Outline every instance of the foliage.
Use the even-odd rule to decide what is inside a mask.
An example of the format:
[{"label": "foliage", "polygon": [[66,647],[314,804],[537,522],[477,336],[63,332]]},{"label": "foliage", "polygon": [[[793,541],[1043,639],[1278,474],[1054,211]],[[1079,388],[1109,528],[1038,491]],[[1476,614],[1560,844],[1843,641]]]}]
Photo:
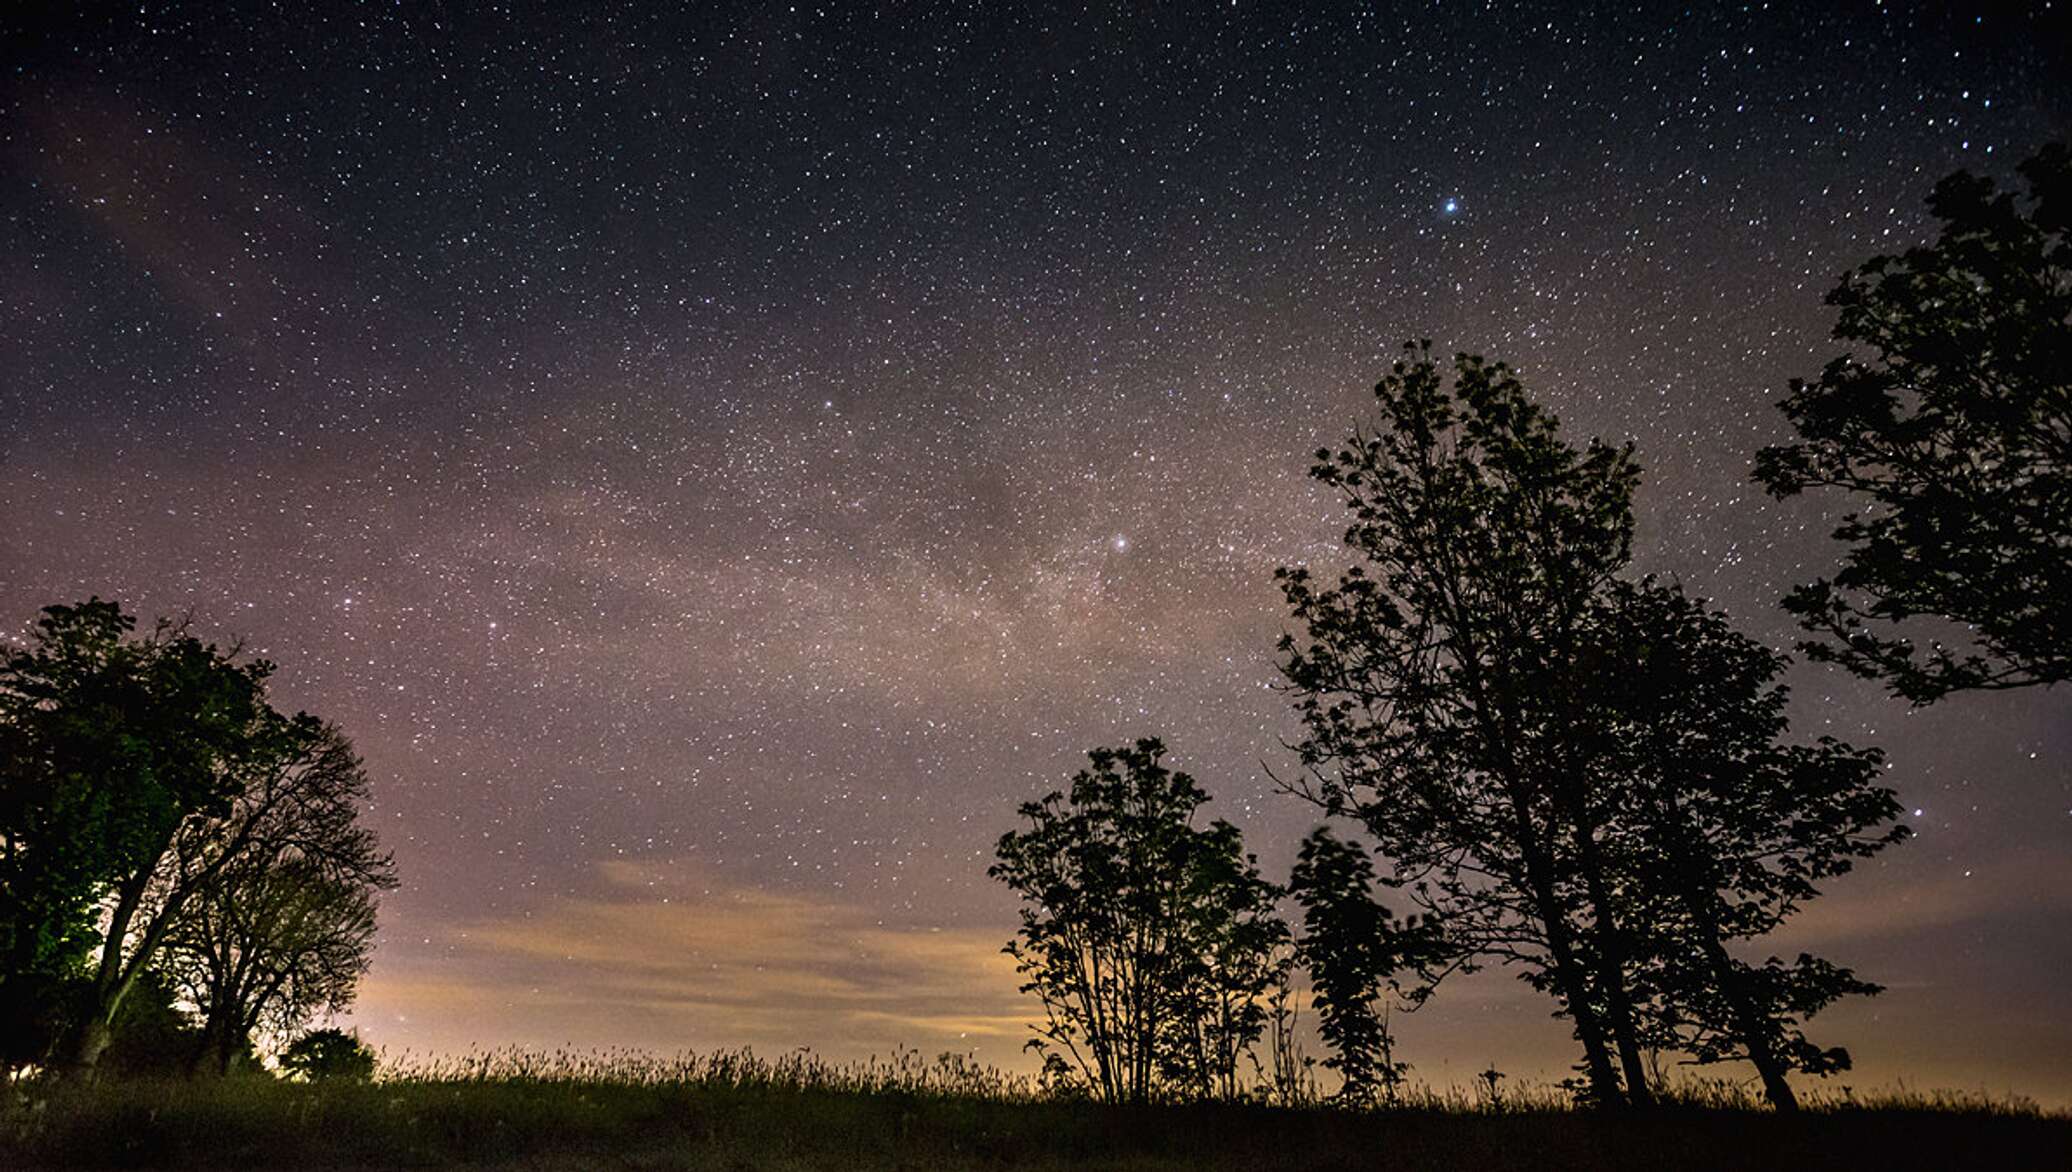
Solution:
[{"label": "foliage", "polygon": [[85,1010],[101,1046],[127,989],[147,971],[158,940],[148,933],[130,966],[108,963],[133,930],[135,912],[168,845],[190,818],[220,813],[239,790],[242,770],[269,715],[260,694],[271,666],[262,661],[244,663],[164,622],[145,638],[131,638],[135,620],[97,597],[79,605],[46,607],[28,646],[9,649],[0,665],[0,811],[0,985],[43,986],[71,974],[98,947],[104,957]]},{"label": "foliage", "polygon": [[376,1068],[376,1056],[355,1034],[334,1028],[323,1028],[304,1033],[286,1046],[279,1056],[280,1067],[289,1074],[310,1081],[338,1080],[363,1082],[372,1079]]},{"label": "foliage", "polygon": [[1029,1045],[1043,1053],[1050,1078],[1081,1077],[1089,1093],[1109,1103],[1237,1095],[1241,1069],[1268,1022],[1266,999],[1285,971],[1286,928],[1273,913],[1279,890],[1261,878],[1235,827],[1220,820],[1198,830],[1190,823],[1208,797],[1192,778],[1162,766],[1163,745],[1148,738],[1124,749],[1095,749],[1069,788],[1019,808],[1027,827],[1002,836],[990,874],[1006,883],[1024,900],[1019,933],[1006,949],[1047,1014]]},{"label": "foliage", "polygon": [[1776,682],[1787,660],[1736,630],[1726,617],[1672,585],[1647,579],[1610,584],[1587,623],[1588,733],[1601,776],[1616,780],[1600,789],[1598,821],[1619,858],[1631,923],[1645,926],[1642,982],[1656,996],[1657,1043],[1685,1051],[1702,1063],[1742,1057],[1754,1063],[1774,1103],[1787,1108],[1794,1100],[1785,1072],[1829,1073],[1848,1068],[1847,1051],[1819,1048],[1805,1038],[1798,1024],[1840,996],[1879,991],[1849,971],[1809,955],[1752,966],[1730,955],[1726,943],[1765,936],[1817,894],[1819,884],[1905,837],[1894,792],[1879,784],[1881,755],[1824,737],[1809,745],[1787,743],[1786,690]]},{"label": "foliage", "polygon": [[1585,1093],[1595,1102],[1645,1104],[1653,1098],[1649,1048],[1680,1048],[1700,1062],[1747,1058],[1780,1110],[1795,1105],[1787,1072],[1827,1073],[1846,1066],[1846,1052],[1813,1046],[1799,1025],[1837,997],[1877,988],[1818,957],[1747,965],[1727,945],[1771,932],[1834,876],[1901,837],[1893,793],[1877,784],[1879,756],[1832,740],[1787,744],[1780,658],[1674,587],[1624,580],[1637,470],[1627,448],[1571,447],[1504,366],[1461,355],[1450,393],[1423,347],[1376,388],[1384,425],[1319,458],[1314,476],[1342,493],[1355,519],[1344,539],[1357,560],[1328,588],[1299,568],[1281,570],[1281,583],[1302,632],[1282,639],[1283,669],[1305,729],[1297,790],[1333,814],[1356,818],[1394,867],[1387,884],[1403,888],[1434,924],[1417,960],[1428,981],[1494,957],[1553,995],[1584,1046]]},{"label": "foliage", "polygon": [[1303,909],[1303,932],[1296,955],[1308,970],[1323,1037],[1335,1050],[1323,1065],[1340,1073],[1342,1084],[1336,1100],[1347,1105],[1397,1102],[1409,1065],[1395,1059],[1386,1015],[1396,973],[1417,958],[1428,945],[1423,924],[1398,922],[1374,897],[1374,869],[1365,851],[1319,827],[1303,840],[1289,890]]},{"label": "foliage", "polygon": [[[1990,180],[1959,172],[1939,182],[1928,204],[1943,226],[1935,245],[1872,259],[1846,275],[1827,300],[1841,311],[1833,336],[1866,351],[1836,357],[1813,382],[1795,381],[1781,407],[1799,434],[1794,442],[1765,449],[1757,457],[1755,475],[1777,497],[1828,487],[1849,493],[1851,509],[1834,533],[1848,547],[1836,576],[1794,589],[1784,603],[1818,639],[1803,645],[1808,655],[1884,681],[1895,694],[1923,704],[1957,690],[2046,686],[2072,676],[2072,273],[2072,150],[2054,143],[2020,166],[2031,196],[2027,210]],[[1939,616],[1962,626],[1968,647],[1931,640],[1925,650],[1893,628],[1906,620]]]}]

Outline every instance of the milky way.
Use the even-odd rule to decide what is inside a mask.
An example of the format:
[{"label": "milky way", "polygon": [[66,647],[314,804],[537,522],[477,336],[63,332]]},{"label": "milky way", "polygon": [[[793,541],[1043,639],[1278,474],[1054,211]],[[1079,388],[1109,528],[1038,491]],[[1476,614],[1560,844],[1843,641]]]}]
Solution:
[{"label": "milky way", "polygon": [[[1277,564],[1338,565],[1336,505],[1306,485],[1307,452],[1342,435],[1404,338],[1509,359],[1576,435],[1635,440],[1647,469],[1637,563],[1715,598],[1774,646],[1793,637],[1774,600],[1832,565],[1834,500],[1771,502],[1748,482],[1751,453],[1785,434],[1774,401],[1833,352],[1821,297],[1845,267],[1932,237],[1926,191],[1958,166],[1999,174],[2072,122],[2063,14],[1930,16],[1846,3],[1691,15],[1660,5],[1590,17],[1547,6],[1422,6],[1379,17],[1233,5],[1139,17],[918,7],[895,17],[784,7],[666,18],[600,4],[526,16],[393,6],[282,16],[253,5],[0,25],[0,624],[16,630],[44,603],[101,593],[147,615],[180,613],[279,662],[279,697],[341,722],[370,762],[377,825],[403,871],[355,1021],[392,1051],[503,1044],[957,1049],[1016,1064],[1025,1014],[999,949],[1014,917],[983,869],[1016,804],[1062,782],[1087,747],[1160,734],[1278,873],[1315,814],[1270,784],[1290,721],[1273,684]],[[1794,671],[1799,728],[1883,746],[1919,837],[1834,888],[1775,948],[1815,947],[1891,989],[1824,1018],[1815,1036],[1855,1051],[1864,1087],[1901,1078],[2071,1100],[2072,730],[2063,693],[1958,699],[1918,713],[1826,668]],[[1574,1049],[1542,1000],[1500,973],[1452,987],[1401,1030],[1418,1076],[1449,1083],[1493,1061],[1518,1077],[1559,1077]]]}]

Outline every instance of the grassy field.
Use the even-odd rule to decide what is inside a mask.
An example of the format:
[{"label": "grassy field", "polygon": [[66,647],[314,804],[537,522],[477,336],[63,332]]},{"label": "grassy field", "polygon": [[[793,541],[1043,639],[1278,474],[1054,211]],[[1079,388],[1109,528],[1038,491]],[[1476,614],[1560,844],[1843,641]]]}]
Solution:
[{"label": "grassy field", "polygon": [[1365,1113],[1235,1104],[1128,1109],[1045,1099],[1022,1081],[958,1063],[884,1062],[841,1068],[802,1058],[769,1063],[740,1054],[668,1063],[626,1056],[602,1060],[504,1055],[393,1072],[375,1083],[312,1085],[248,1078],[11,1087],[0,1111],[0,1167],[166,1167],[215,1169],[449,1167],[532,1169],[1354,1169],[1512,1170],[1591,1169],[2072,1168],[2072,1118],[2016,1104],[1934,1096],[1827,1102],[1797,1118],[1782,1118],[1745,1107],[1730,1089],[1711,1087],[1685,1105],[1625,1118],[1568,1110],[1543,1094],[1497,1107],[1430,1095],[1413,1108]]}]

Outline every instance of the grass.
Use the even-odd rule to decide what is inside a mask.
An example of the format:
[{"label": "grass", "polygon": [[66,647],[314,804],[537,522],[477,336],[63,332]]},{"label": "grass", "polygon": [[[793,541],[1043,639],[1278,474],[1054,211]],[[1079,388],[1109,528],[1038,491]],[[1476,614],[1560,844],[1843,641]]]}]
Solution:
[{"label": "grass", "polygon": [[1462,1094],[1424,1092],[1409,1107],[1373,1113],[1232,1103],[1121,1109],[1046,1097],[1031,1081],[951,1058],[930,1062],[912,1054],[845,1066],[799,1054],[769,1061],[744,1052],[667,1060],[632,1054],[544,1055],[508,1051],[391,1067],[373,1084],[297,1084],[262,1078],[16,1085],[0,1105],[0,1167],[359,1168],[452,1167],[529,1169],[1062,1169],[1520,1169],[2060,1168],[2072,1151],[2072,1119],[2019,1101],[1905,1092],[1864,1099],[1830,1094],[1799,1118],[1763,1113],[1734,1083],[1691,1084],[1674,1106],[1641,1115],[1613,1116],[1571,1109],[1552,1089],[1527,1091],[1493,1107]]}]

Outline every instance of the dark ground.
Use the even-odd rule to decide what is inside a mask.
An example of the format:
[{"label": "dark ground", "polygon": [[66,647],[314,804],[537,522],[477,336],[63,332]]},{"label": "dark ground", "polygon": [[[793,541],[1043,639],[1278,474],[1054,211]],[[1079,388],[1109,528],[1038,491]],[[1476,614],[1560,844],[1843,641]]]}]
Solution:
[{"label": "dark ground", "polygon": [[1055,1102],[1019,1102],[900,1093],[570,1081],[417,1081],[319,1086],[233,1079],[30,1089],[0,1107],[0,1168],[89,1167],[230,1169],[459,1167],[530,1169],[936,1169],[959,1168],[1530,1170],[1585,1169],[1983,1169],[2072,1167],[2072,1117],[1974,1105],[1842,1107],[1786,1119],[1757,1111],[1681,1108],[1621,1118],[1569,1110],[1409,1110],[1369,1114],[1232,1105],[1130,1109]]}]

